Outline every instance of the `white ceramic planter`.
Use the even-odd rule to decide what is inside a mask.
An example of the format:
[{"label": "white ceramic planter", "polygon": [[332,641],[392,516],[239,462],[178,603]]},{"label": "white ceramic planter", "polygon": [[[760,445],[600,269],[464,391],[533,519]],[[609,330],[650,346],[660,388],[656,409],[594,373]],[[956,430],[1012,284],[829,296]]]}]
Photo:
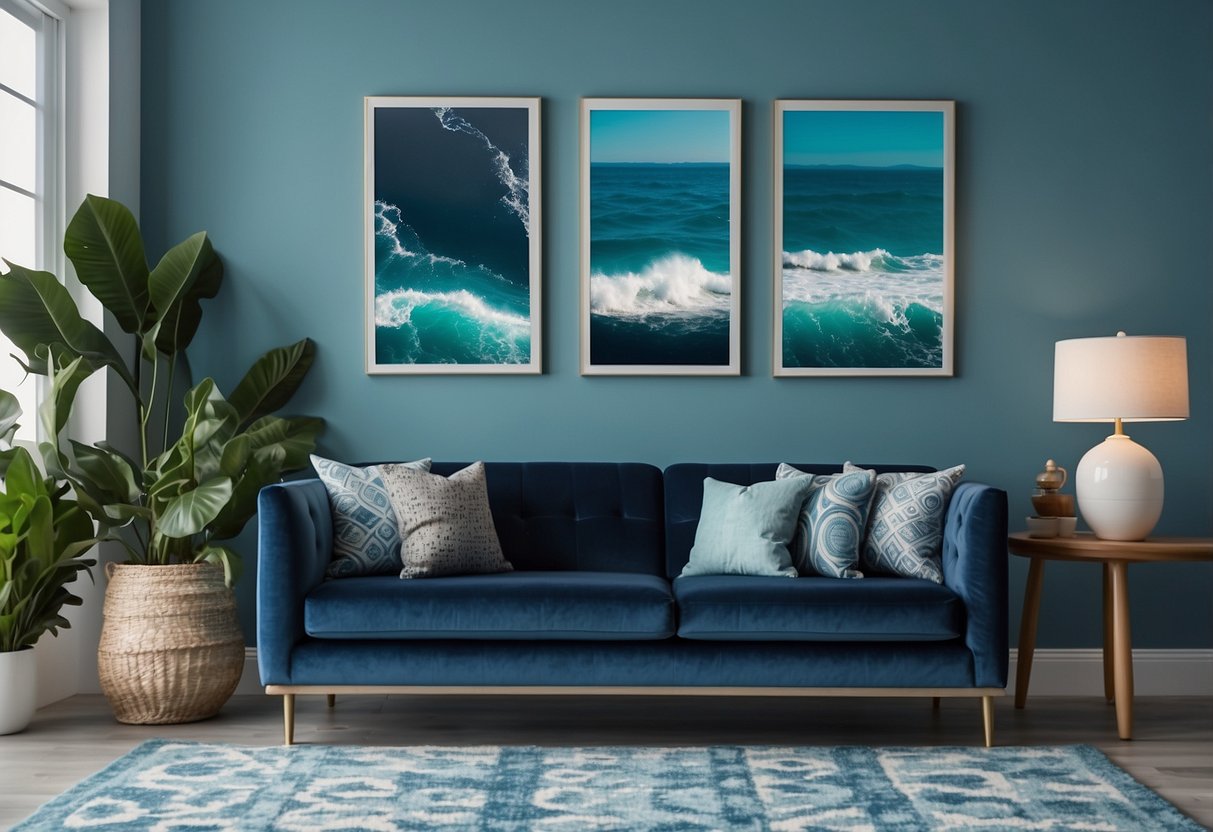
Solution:
[{"label": "white ceramic planter", "polygon": [[36,668],[35,649],[29,648],[13,652],[0,652],[0,735],[16,733],[25,729],[31,720],[36,707]]}]

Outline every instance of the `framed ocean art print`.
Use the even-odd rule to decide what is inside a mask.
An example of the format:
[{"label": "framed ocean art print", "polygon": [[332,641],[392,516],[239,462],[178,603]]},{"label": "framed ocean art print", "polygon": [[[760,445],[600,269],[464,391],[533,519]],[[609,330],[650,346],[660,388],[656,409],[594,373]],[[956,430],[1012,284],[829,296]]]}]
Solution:
[{"label": "framed ocean art print", "polygon": [[540,98],[369,97],[365,98],[365,309],[366,371],[371,374],[541,373],[541,321]]},{"label": "framed ocean art print", "polygon": [[953,327],[954,101],[867,101],[781,100],[774,106],[774,375],[779,376],[949,376],[953,375]]},{"label": "framed ocean art print", "polygon": [[582,99],[581,116],[581,370],[583,375],[739,375],[740,127],[741,104],[739,99],[611,99]]}]

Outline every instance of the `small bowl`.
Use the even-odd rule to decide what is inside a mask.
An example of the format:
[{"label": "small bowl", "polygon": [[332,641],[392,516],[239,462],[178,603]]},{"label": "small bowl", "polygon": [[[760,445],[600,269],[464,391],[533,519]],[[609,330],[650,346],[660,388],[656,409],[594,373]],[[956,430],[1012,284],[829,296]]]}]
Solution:
[{"label": "small bowl", "polygon": [[1057,537],[1069,538],[1074,536],[1076,531],[1077,518],[1073,516],[1056,517],[1057,523]]},{"label": "small bowl", "polygon": [[1030,516],[1026,518],[1029,537],[1036,538],[1052,538],[1058,536],[1059,530],[1058,517],[1048,517]]}]

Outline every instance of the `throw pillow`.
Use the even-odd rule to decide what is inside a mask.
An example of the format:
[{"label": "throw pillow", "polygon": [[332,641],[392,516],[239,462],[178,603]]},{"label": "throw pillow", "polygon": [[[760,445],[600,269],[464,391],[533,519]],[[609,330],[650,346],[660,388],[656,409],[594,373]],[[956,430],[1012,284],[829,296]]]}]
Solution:
[{"label": "throw pillow", "polygon": [[[326,569],[326,576],[334,578],[373,575],[395,574],[400,568],[400,538],[397,519],[380,476],[378,466],[356,467],[313,455],[309,458],[328,494],[333,521],[333,559]],[[431,459],[425,459],[401,464],[421,471],[430,471]]]},{"label": "throw pillow", "polygon": [[688,564],[681,572],[682,576],[730,574],[797,577],[797,572],[792,563],[788,548],[795,532],[797,516],[812,486],[811,480],[804,478],[756,483],[749,486],[741,486],[709,478],[705,478],[702,510]]},{"label": "throw pillow", "polygon": [[381,475],[398,518],[402,545],[402,563],[401,578],[416,578],[511,571],[513,567],[504,557],[495,529],[488,499],[484,463],[477,462],[447,477],[423,472],[404,466],[382,466]]},{"label": "throw pillow", "polygon": [[859,569],[861,547],[876,484],[875,472],[862,469],[835,475],[811,475],[784,463],[777,468],[776,479],[806,478],[812,481],[812,489],[798,516],[797,529],[791,547],[793,563],[802,576],[813,575],[841,578],[863,578],[863,573]]},{"label": "throw pillow", "polygon": [[[933,473],[884,473],[876,476],[876,488],[861,561],[864,571],[922,578],[938,583],[943,583],[941,552],[945,514],[954,487],[963,477],[965,466],[960,465]],[[862,470],[848,463],[844,467],[844,472]]]}]

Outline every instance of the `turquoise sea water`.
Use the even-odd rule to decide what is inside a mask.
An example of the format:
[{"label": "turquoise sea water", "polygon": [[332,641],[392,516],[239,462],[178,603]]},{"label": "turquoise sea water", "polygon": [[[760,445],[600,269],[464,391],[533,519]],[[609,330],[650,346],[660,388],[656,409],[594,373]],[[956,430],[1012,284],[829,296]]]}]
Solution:
[{"label": "turquoise sea water", "polygon": [[530,202],[526,147],[527,131],[526,111],[519,108],[484,108],[450,109],[404,108],[377,115],[375,206],[375,355],[378,364],[525,364],[531,360],[530,274],[529,261]]},{"label": "turquoise sea water", "polygon": [[784,200],[782,270],[783,308],[783,365],[789,367],[928,368],[942,366],[944,293],[943,222],[943,170],[919,168],[786,167],[784,171]]},{"label": "turquoise sea water", "polygon": [[591,362],[596,365],[728,365],[732,283],[730,274],[729,167],[725,164],[593,164],[590,173],[590,342]]}]

